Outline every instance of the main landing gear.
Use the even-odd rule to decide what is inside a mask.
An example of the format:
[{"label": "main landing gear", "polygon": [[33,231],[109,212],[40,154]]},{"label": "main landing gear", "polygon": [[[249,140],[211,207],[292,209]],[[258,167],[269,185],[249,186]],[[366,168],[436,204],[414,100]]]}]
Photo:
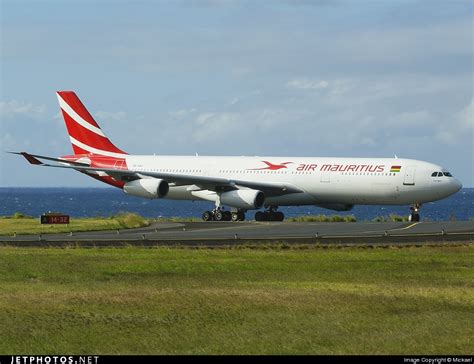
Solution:
[{"label": "main landing gear", "polygon": [[211,211],[205,211],[202,215],[202,219],[205,221],[245,221],[245,210],[233,208],[232,211],[225,211],[220,201],[220,195],[219,195],[215,202],[215,208]]},{"label": "main landing gear", "polygon": [[409,216],[409,221],[418,222],[420,221],[420,212],[421,204],[417,203],[410,207],[411,212]]},{"label": "main landing gear", "polygon": [[284,219],[284,215],[281,211],[276,211],[277,207],[270,206],[269,209],[263,212],[259,211],[256,212],[255,216],[255,220],[258,221],[283,221]]},{"label": "main landing gear", "polygon": [[202,217],[203,221],[244,221],[245,219],[245,213],[241,210],[231,212],[229,211],[224,210],[220,207],[216,207],[215,209],[211,211],[207,211],[203,212]]}]

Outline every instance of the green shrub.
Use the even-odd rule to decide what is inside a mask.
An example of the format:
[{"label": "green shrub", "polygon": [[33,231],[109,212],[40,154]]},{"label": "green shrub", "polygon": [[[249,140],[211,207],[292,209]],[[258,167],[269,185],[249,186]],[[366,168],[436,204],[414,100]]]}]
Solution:
[{"label": "green shrub", "polygon": [[24,219],[29,218],[29,219],[33,218],[33,217],[26,215],[25,214],[20,212],[16,212],[12,217],[12,218],[17,219]]},{"label": "green shrub", "polygon": [[378,216],[371,220],[373,222],[407,222],[408,220],[408,216],[397,215],[395,214],[391,214],[387,217],[388,216]]},{"label": "green shrub", "polygon": [[112,217],[114,218],[113,219],[118,221],[122,228],[136,228],[145,226],[149,226],[149,221],[137,214],[133,213],[128,213],[122,212]]},{"label": "green shrub", "polygon": [[355,216],[353,215],[347,215],[346,217],[345,215],[344,221],[347,222],[355,222],[357,221]]},{"label": "green shrub", "polygon": [[407,222],[408,220],[408,216],[405,216],[392,214],[389,216],[390,220],[390,221],[397,222]]},{"label": "green shrub", "polygon": [[293,222],[356,222],[356,217],[353,215],[342,216],[340,215],[333,215],[329,216],[325,215],[304,215],[306,216],[302,216],[292,217],[288,218],[288,221]]}]

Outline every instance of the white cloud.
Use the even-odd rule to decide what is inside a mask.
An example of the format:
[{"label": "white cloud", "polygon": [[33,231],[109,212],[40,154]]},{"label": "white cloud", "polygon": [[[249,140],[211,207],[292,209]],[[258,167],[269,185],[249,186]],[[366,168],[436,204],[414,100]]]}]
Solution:
[{"label": "white cloud", "polygon": [[242,115],[238,113],[214,113],[203,113],[198,116],[195,121],[197,125],[193,131],[193,137],[198,143],[227,144],[229,139],[233,139],[245,129],[241,129],[244,125]]},{"label": "white cloud", "polygon": [[3,150],[1,152],[13,150],[19,144],[10,133],[6,133],[2,135],[0,135],[0,144]]},{"label": "white cloud", "polygon": [[314,90],[327,88],[329,84],[328,81],[322,80],[315,80],[304,78],[297,78],[291,80],[286,83],[286,86],[289,88],[306,90],[310,89]]},{"label": "white cloud", "polygon": [[434,121],[437,121],[437,117],[430,112],[426,110],[419,110],[415,111],[407,112],[402,112],[397,114],[391,115],[386,119],[387,123],[384,125],[388,125],[392,128],[398,129],[410,127],[411,128],[425,128],[424,133],[428,129],[429,131],[429,126],[433,124]]},{"label": "white cloud", "polygon": [[22,101],[12,100],[10,101],[0,101],[0,118],[12,119],[19,115],[23,116],[27,116],[31,118],[37,118],[43,116],[47,108],[43,105],[36,105],[28,103]]},{"label": "white cloud", "polygon": [[180,109],[176,111],[170,111],[168,114],[170,117],[178,119],[182,119],[196,112],[198,110],[194,108],[190,109]]},{"label": "white cloud", "polygon": [[461,140],[466,139],[470,140],[472,149],[474,146],[473,136],[474,128],[474,99],[473,97],[468,105],[458,112],[454,114],[451,120],[444,120],[440,122],[437,128],[436,138],[443,143],[450,145],[454,145],[460,142]]},{"label": "white cloud", "polygon": [[[217,154],[226,149],[229,140],[238,141],[238,148],[253,153],[289,153],[319,155],[373,155],[384,156],[407,149],[404,145],[412,145],[418,149],[435,138],[442,143],[450,143],[457,137],[463,137],[456,127],[451,131],[448,123],[444,123],[446,110],[433,108],[423,102],[419,105],[424,96],[432,102],[438,94],[443,95],[451,89],[454,83],[445,83],[445,90],[441,79],[428,80],[410,75],[405,75],[390,82],[390,77],[376,77],[369,79],[336,78],[323,80],[308,77],[294,78],[279,87],[268,88],[265,92],[265,98],[248,98],[248,92],[243,92],[229,101],[227,97],[222,97],[220,106],[216,104],[214,110],[198,112],[194,109],[181,109],[167,114],[172,118],[180,117],[189,121],[188,132],[183,134],[181,125],[168,121],[165,127],[170,140],[178,141],[172,147],[184,150],[193,142]],[[459,112],[452,112],[460,121],[472,123],[472,103]],[[290,98],[283,89],[297,87],[307,91]],[[319,87],[325,87],[324,92],[312,92]],[[230,107],[238,103],[239,107],[234,113]],[[410,146],[410,154],[415,152]]]},{"label": "white cloud", "polygon": [[230,106],[233,105],[237,104],[240,100],[238,97],[234,97],[230,102],[229,104]]},{"label": "white cloud", "polygon": [[471,133],[474,126],[474,97],[472,97],[470,102],[465,108],[455,115],[455,117],[459,124],[463,129],[467,129],[471,131]]},{"label": "white cloud", "polygon": [[330,85],[330,93],[334,95],[341,95],[346,93],[353,89],[356,85],[356,81],[355,80],[347,79],[337,79],[327,84]]},{"label": "white cloud", "polygon": [[197,125],[203,125],[205,124],[215,116],[217,114],[210,112],[199,114],[195,121]]}]

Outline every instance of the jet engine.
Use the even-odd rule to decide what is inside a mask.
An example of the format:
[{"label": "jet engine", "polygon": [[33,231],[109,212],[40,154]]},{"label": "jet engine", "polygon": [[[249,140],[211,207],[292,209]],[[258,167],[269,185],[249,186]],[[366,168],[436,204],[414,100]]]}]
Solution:
[{"label": "jet engine", "polygon": [[262,207],[265,199],[265,196],[263,192],[256,190],[250,189],[246,190],[234,190],[220,194],[220,200],[223,205],[226,205],[247,210],[248,209],[258,209]]},{"label": "jet engine", "polygon": [[323,203],[321,204],[317,204],[316,206],[331,210],[338,211],[348,211],[352,210],[354,205],[348,204],[341,204],[333,203],[335,204],[329,203]]},{"label": "jet engine", "polygon": [[135,196],[151,199],[155,199],[162,198],[166,196],[169,190],[169,186],[167,181],[161,179],[151,178],[149,179],[139,179],[128,182],[123,186],[123,191],[128,194]]}]

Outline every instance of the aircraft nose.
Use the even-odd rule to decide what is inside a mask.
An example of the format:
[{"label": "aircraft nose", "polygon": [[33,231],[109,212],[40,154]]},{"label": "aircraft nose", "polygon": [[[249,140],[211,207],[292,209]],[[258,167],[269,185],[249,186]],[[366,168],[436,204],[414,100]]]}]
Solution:
[{"label": "aircraft nose", "polygon": [[454,178],[451,178],[451,180],[449,182],[448,188],[450,195],[455,193],[459,191],[462,187],[462,185],[460,181]]},{"label": "aircraft nose", "polygon": [[459,180],[455,179],[452,181],[453,187],[453,191],[454,189],[453,193],[457,192],[463,187],[461,182]]}]

